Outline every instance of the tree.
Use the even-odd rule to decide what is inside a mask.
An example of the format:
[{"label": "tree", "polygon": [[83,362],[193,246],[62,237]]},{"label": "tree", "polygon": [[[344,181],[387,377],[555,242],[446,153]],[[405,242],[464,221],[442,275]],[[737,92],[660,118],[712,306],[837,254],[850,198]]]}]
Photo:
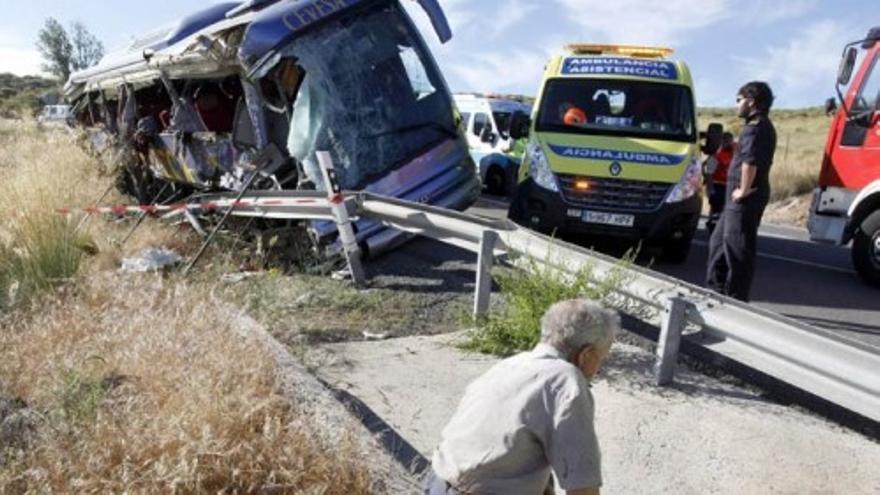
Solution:
[{"label": "tree", "polygon": [[71,70],[74,71],[82,70],[97,64],[104,55],[104,48],[102,43],[79,22],[74,22],[71,27],[73,51],[70,64]]},{"label": "tree", "polygon": [[82,70],[98,63],[103,56],[104,52],[103,44],[79,22],[74,22],[70,28],[70,34],[56,19],[49,17],[46,21],[44,27],[40,30],[36,46],[45,61],[41,68],[62,81],[67,81],[72,71]]},{"label": "tree", "polygon": [[46,21],[44,26],[39,33],[36,45],[38,50],[46,61],[42,66],[43,70],[55,76],[62,81],[67,81],[70,73],[70,61],[73,49],[72,45],[63,26],[56,20],[50,17]]}]

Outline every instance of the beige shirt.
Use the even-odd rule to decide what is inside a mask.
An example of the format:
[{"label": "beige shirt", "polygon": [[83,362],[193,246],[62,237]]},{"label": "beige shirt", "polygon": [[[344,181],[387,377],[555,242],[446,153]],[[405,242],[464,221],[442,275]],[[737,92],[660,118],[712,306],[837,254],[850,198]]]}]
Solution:
[{"label": "beige shirt", "polygon": [[559,486],[567,490],[601,486],[600,453],[593,423],[594,412],[592,395],[587,381],[579,369],[567,362],[555,348],[540,343],[536,348],[501,361],[469,385],[456,411],[442,433],[440,443],[433,455],[432,466],[436,473],[459,490],[475,494],[541,494],[548,483],[551,470],[556,474]]}]

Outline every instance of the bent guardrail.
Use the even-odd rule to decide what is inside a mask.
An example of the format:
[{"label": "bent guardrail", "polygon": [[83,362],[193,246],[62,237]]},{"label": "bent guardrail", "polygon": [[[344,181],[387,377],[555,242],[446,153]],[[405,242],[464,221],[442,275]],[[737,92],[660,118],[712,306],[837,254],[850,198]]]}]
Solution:
[{"label": "bent guardrail", "polygon": [[[880,357],[865,346],[820,329],[716,294],[707,290],[639,266],[621,268],[616,259],[524,229],[506,220],[491,220],[427,205],[369,194],[370,193],[343,193],[351,217],[366,217],[390,227],[436,239],[482,255],[478,265],[475,311],[486,308],[488,286],[485,282],[489,264],[487,254],[527,255],[541,263],[550,263],[560,270],[575,270],[587,263],[597,275],[604,276],[615,270],[622,270],[629,281],[617,291],[624,297],[654,310],[663,320],[659,353],[662,361],[659,372],[669,373],[670,362],[674,362],[676,341],[685,326],[694,326],[698,331],[681,337],[726,357],[875,421],[880,421]],[[232,214],[273,218],[333,218],[329,202],[323,201],[314,193],[308,195],[315,203],[301,204],[303,192],[278,192],[243,198]],[[211,201],[222,206],[232,206],[232,202],[213,197]],[[658,375],[658,383],[665,380]]]}]

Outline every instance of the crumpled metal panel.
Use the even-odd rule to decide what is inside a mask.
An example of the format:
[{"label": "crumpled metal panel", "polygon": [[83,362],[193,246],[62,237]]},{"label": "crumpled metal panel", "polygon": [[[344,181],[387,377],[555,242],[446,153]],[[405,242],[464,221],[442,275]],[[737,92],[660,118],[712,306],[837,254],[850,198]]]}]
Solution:
[{"label": "crumpled metal panel", "polygon": [[249,25],[239,49],[239,60],[249,73],[259,62],[281,44],[288,41],[298,32],[319,21],[356,5],[370,2],[372,0],[286,0],[266,8]]}]

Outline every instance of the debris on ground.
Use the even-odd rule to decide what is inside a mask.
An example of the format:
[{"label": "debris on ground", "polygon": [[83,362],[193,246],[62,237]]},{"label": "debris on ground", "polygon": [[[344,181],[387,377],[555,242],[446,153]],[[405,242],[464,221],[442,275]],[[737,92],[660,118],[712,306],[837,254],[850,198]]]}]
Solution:
[{"label": "debris on ground", "polygon": [[226,273],[221,276],[221,282],[228,284],[234,284],[239,283],[247,279],[263,274],[265,272],[259,271],[241,271],[243,272]]},{"label": "debris on ground", "polygon": [[173,251],[165,248],[150,248],[141,252],[138,257],[123,259],[120,270],[124,272],[132,272],[143,273],[161,270],[179,263],[182,261],[182,257]]}]

